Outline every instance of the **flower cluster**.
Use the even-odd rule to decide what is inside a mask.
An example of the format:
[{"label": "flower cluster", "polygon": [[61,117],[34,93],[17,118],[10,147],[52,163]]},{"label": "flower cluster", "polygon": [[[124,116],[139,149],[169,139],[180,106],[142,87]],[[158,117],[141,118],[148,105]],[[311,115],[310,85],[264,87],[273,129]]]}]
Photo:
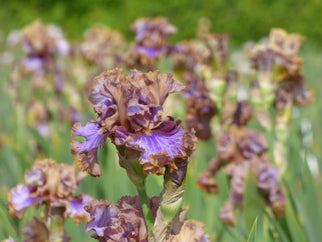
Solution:
[{"label": "flower cluster", "polygon": [[9,212],[11,216],[16,216],[20,219],[22,219],[28,207],[44,203],[48,204],[49,208],[52,209],[58,207],[64,208],[64,216],[72,218],[76,223],[85,222],[89,219],[88,215],[85,211],[84,206],[93,199],[89,195],[81,194],[77,196],[72,196],[76,191],[78,185],[86,175],[83,172],[77,173],[74,166],[63,164],[57,164],[55,161],[48,159],[43,160],[36,160],[32,168],[32,169],[25,171],[25,181],[27,185],[19,184],[9,192]]},{"label": "flower cluster", "polygon": [[183,89],[183,85],[174,79],[170,73],[159,75],[158,71],[146,73],[133,70],[130,75],[123,74],[121,68],[106,72],[95,78],[93,85],[91,94],[89,99],[94,104],[94,110],[97,114],[97,119],[89,122],[84,127],[79,123],[75,124],[72,131],[72,136],[82,136],[86,138],[85,142],[72,141],[72,151],[80,168],[87,171],[93,176],[98,176],[102,174],[97,160],[97,151],[98,147],[103,147],[108,136],[118,148],[121,157],[126,157],[127,161],[132,156],[139,156],[140,163],[144,165],[144,173],[151,172],[155,174],[163,174],[162,167],[168,166],[175,170],[175,159],[179,158],[186,159],[190,153],[194,146],[191,135],[184,131],[179,122],[170,117],[162,118],[162,106],[164,102],[169,94]]}]

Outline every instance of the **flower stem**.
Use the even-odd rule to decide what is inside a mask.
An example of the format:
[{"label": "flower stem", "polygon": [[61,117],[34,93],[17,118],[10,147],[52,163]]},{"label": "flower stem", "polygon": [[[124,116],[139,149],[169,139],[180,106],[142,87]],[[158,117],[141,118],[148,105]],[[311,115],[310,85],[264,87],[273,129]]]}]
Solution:
[{"label": "flower stem", "polygon": [[151,211],[149,204],[148,198],[146,192],[145,185],[142,189],[142,187],[137,187],[137,189],[139,196],[141,204],[142,209],[144,216],[148,232],[149,231],[153,228],[154,223]]},{"label": "flower stem", "polygon": [[65,208],[63,207],[51,207],[49,213],[49,224],[48,226],[50,233],[49,241],[52,242],[62,242],[64,239],[65,232],[64,227],[64,222],[65,222],[63,213],[64,215]]},{"label": "flower stem", "polygon": [[167,167],[165,172],[163,189],[161,197],[160,205],[158,209],[153,229],[149,233],[148,241],[156,242],[160,242],[167,241],[170,233],[171,226],[173,221],[180,211],[182,204],[182,200],[185,188],[185,182],[187,167],[187,160],[179,160],[176,164],[178,170],[171,172],[169,167]]}]

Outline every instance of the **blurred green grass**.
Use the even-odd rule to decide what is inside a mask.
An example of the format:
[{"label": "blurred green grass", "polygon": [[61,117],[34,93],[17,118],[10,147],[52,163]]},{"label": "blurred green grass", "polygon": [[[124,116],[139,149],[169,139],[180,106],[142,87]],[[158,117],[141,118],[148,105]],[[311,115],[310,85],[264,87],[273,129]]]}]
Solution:
[{"label": "blurred green grass", "polygon": [[[321,97],[322,70],[319,65],[322,61],[322,53],[306,47],[301,54],[304,58],[306,63],[304,71],[308,81],[308,88],[315,90],[315,102],[306,107],[296,109],[288,143],[288,169],[282,180],[284,189],[287,195],[287,216],[283,219],[276,221],[272,219],[252,182],[248,182],[243,212],[238,213],[238,225],[235,229],[224,225],[219,219],[219,212],[229,193],[228,179],[221,170],[216,177],[221,190],[219,195],[206,195],[197,188],[196,179],[199,173],[203,171],[209,161],[214,155],[214,141],[200,142],[199,147],[190,162],[184,198],[184,205],[190,204],[189,217],[204,222],[213,240],[220,241],[314,241],[318,242],[322,235],[319,227],[322,221],[322,210],[318,203],[322,199],[321,186],[321,176],[313,177],[309,169],[306,157],[311,153],[317,157],[321,170],[321,146],[322,142],[320,133],[322,104]],[[8,216],[7,200],[8,190],[19,183],[23,183],[23,174],[25,170],[30,168],[34,159],[48,157],[69,164],[73,164],[73,157],[70,152],[70,125],[55,120],[55,137],[51,143],[40,136],[32,128],[28,126],[24,115],[18,107],[12,106],[6,87],[9,69],[1,67],[0,97],[1,95],[0,110],[2,116],[0,123],[0,129],[3,146],[0,152],[0,179],[1,189],[0,212],[0,241],[10,235],[17,238],[21,229],[26,221],[34,216],[35,210],[30,208],[22,222]],[[78,191],[90,194],[98,199],[107,199],[115,203],[124,195],[136,195],[135,187],[130,183],[124,170],[119,167],[116,151],[113,145],[109,143],[99,153],[103,174],[101,178],[86,177]],[[66,228],[68,233],[72,235],[74,241],[90,241],[90,233],[84,233],[84,225],[76,226],[71,221],[67,221]],[[162,177],[149,175],[147,190],[149,196],[159,195],[162,188]],[[312,144],[303,144],[303,121],[311,123]],[[42,153],[34,153],[30,140],[37,139],[42,148]],[[87,116],[88,120],[95,118],[93,113],[89,108]],[[176,118],[183,118],[183,109],[179,109]],[[168,71],[165,64],[161,72]],[[26,92],[26,99],[31,98]]]},{"label": "blurred green grass", "polygon": [[128,40],[133,39],[133,34],[129,28],[136,18],[144,16],[149,17],[161,15],[168,17],[171,23],[178,27],[179,32],[172,37],[174,41],[195,37],[199,17],[208,17],[212,23],[212,31],[219,32],[231,32],[233,44],[239,45],[249,40],[256,40],[266,35],[273,26],[283,28],[290,32],[298,32],[308,37],[310,46],[322,47],[322,29],[318,23],[322,23],[322,1],[316,0],[274,0],[270,1],[264,0],[243,0],[237,1],[203,0],[197,1],[175,0],[154,1],[142,0],[133,1],[129,0],[94,0],[90,1],[84,0],[73,1],[53,0],[31,0],[27,1],[13,0],[2,0],[0,11],[0,30],[8,31],[20,28],[38,18],[46,22],[53,22],[59,24],[66,32],[69,39],[80,39],[85,29],[98,22],[106,24],[124,33]]},{"label": "blurred green grass", "polygon": [[[228,179],[221,171],[216,177],[221,190],[219,195],[206,195],[197,188],[196,179],[199,173],[203,170],[214,153],[214,141],[202,142],[190,163],[186,184],[186,192],[184,196],[184,205],[191,204],[188,216],[204,222],[213,240],[224,241],[280,241],[283,236],[285,241],[319,241],[322,236],[320,228],[322,221],[322,210],[319,203],[322,199],[322,182],[321,175],[313,177],[308,167],[307,158],[311,153],[318,159],[319,175],[322,171],[322,138],[321,134],[322,92],[322,29],[318,23],[322,21],[322,2],[314,0],[304,2],[287,0],[281,1],[214,1],[210,0],[189,2],[185,1],[128,1],[124,0],[66,1],[33,0],[29,1],[2,0],[0,11],[0,29],[8,32],[13,29],[20,28],[38,18],[61,25],[69,38],[80,39],[85,29],[97,22],[101,22],[123,32],[128,39],[132,41],[134,34],[129,30],[129,26],[137,17],[162,15],[167,16],[174,25],[178,26],[178,33],[172,37],[173,41],[194,37],[199,17],[209,17],[212,21],[212,31],[231,32],[233,45],[238,46],[245,41],[266,36],[271,27],[282,27],[291,32],[295,31],[307,36],[308,40],[300,54],[305,60],[304,74],[307,78],[308,88],[315,90],[315,102],[306,107],[296,109],[288,143],[288,170],[282,181],[288,198],[287,208],[288,216],[279,222],[272,221],[263,208],[261,202],[255,203],[250,195],[245,203],[245,212],[238,215],[239,227],[233,228],[223,225],[219,219],[219,211],[229,194]],[[25,222],[34,215],[35,209],[29,209],[23,222],[8,216],[7,197],[9,189],[23,182],[23,172],[32,166],[33,161],[38,158],[48,157],[69,164],[73,164],[73,157],[70,152],[70,125],[55,121],[55,138],[52,143],[41,137],[28,125],[21,110],[11,104],[6,86],[10,69],[0,66],[0,112],[2,116],[0,120],[0,136],[3,140],[3,146],[0,152],[0,182],[1,186],[0,207],[0,240],[10,236],[17,237]],[[119,167],[115,148],[110,143],[98,153],[104,175],[100,178],[86,177],[78,191],[88,193],[98,199],[103,198],[115,202],[123,195],[136,195],[135,188],[129,181],[124,170]],[[90,233],[84,233],[84,225],[76,226],[71,221],[67,221],[66,228],[75,241],[90,241]],[[162,188],[162,178],[149,175],[147,191],[149,196],[159,195]],[[312,145],[303,143],[303,122],[311,124],[309,134],[313,135]],[[34,139],[38,140],[42,148],[42,153],[34,153],[31,142]],[[257,190],[249,184],[247,194],[256,194]],[[95,118],[92,112],[88,109],[87,119]],[[161,72],[168,71],[165,64]],[[243,221],[246,213],[249,220]],[[255,215],[256,222],[252,223]],[[26,99],[30,98],[26,92]]]}]

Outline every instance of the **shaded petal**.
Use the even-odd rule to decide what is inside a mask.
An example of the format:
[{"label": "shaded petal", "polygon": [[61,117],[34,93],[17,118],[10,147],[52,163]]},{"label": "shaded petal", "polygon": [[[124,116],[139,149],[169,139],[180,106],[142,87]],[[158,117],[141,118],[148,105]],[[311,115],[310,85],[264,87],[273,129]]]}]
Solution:
[{"label": "shaded petal", "polygon": [[138,87],[140,92],[140,101],[144,102],[145,104],[149,104],[162,105],[166,99],[169,94],[172,93],[178,92],[184,89],[184,85],[180,82],[174,79],[173,75],[170,73],[166,73],[159,76],[159,71],[144,73],[140,72],[136,70],[131,70],[131,77],[133,80],[132,84]]},{"label": "shaded petal", "polygon": [[[84,127],[79,123],[74,124],[72,131],[72,136],[81,136],[87,139],[83,143],[73,140],[71,142],[72,152],[75,156],[75,158],[80,169],[84,171],[88,171],[92,176],[97,176],[101,175],[101,171],[97,159],[97,151],[98,147],[102,148],[105,144],[107,138],[110,133],[105,130],[100,124],[94,121],[91,121],[84,126]],[[82,156],[83,153],[86,156]]]},{"label": "shaded petal", "polygon": [[19,184],[14,188],[10,191],[9,196],[9,205],[8,203],[9,209],[9,214],[12,216],[16,216],[20,219],[22,219],[27,208],[31,206],[36,205],[48,199],[48,196],[39,196],[33,195],[37,190],[37,186],[26,186]]},{"label": "shaded petal", "polygon": [[90,201],[86,207],[85,205],[85,210],[90,214],[91,220],[91,221],[87,223],[85,232],[89,232],[90,230],[94,230],[98,236],[104,236],[104,230],[108,228],[108,227],[118,223],[118,218],[119,210],[114,204],[109,202],[110,201],[99,200],[95,200],[91,202]]},{"label": "shaded petal", "polygon": [[176,169],[174,162],[175,158],[181,158],[185,159],[187,156],[183,140],[186,133],[182,127],[178,127],[178,123],[171,121],[166,121],[161,124],[158,128],[150,131],[148,130],[144,132],[131,133],[127,132],[124,128],[118,128],[116,132],[116,136],[115,143],[118,145],[124,145],[132,149],[142,152],[140,159],[140,161],[144,166],[144,170],[146,173],[150,171],[156,174],[163,174],[162,166],[169,165],[171,169]]},{"label": "shaded petal", "polygon": [[135,104],[137,105],[132,105],[128,107],[127,111],[128,119],[130,123],[130,126],[133,131],[139,131],[143,128],[151,129],[155,127],[160,123],[161,119],[161,114],[163,110],[162,106],[153,105],[149,105]]}]

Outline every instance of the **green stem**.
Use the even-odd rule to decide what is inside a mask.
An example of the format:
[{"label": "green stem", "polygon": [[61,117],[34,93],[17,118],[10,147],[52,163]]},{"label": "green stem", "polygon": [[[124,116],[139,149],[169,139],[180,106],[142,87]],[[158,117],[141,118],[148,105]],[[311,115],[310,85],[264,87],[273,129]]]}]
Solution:
[{"label": "green stem", "polygon": [[49,208],[49,215],[48,220],[49,225],[48,226],[50,233],[49,241],[52,242],[60,242],[64,241],[65,230],[64,229],[64,221],[65,223],[64,214],[63,216],[65,209],[64,207],[51,207],[53,208]]},{"label": "green stem", "polygon": [[139,196],[141,204],[142,209],[144,216],[147,228],[147,229],[149,232],[152,228],[154,224],[154,223],[150,207],[148,199],[146,192],[145,185],[142,189],[142,187],[137,187],[137,189]]},{"label": "green stem", "polygon": [[185,181],[187,169],[187,160],[180,160],[176,161],[177,170],[170,173],[170,168],[167,167],[165,172],[163,190],[161,196],[160,205],[158,209],[153,229],[149,233],[148,241],[156,242],[160,242],[167,241],[170,233],[171,225],[173,221],[180,211],[182,205],[182,201],[185,188]]}]

